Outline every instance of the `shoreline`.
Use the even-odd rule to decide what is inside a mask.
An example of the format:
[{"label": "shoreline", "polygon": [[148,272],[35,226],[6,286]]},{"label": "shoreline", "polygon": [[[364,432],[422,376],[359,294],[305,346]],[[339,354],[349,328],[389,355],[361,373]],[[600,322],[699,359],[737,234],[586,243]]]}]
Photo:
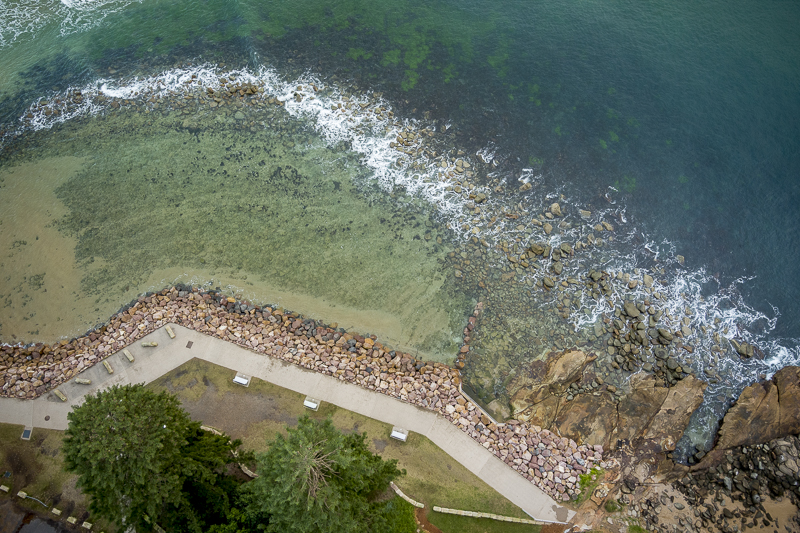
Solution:
[{"label": "shoreline", "polygon": [[[208,131],[209,124],[198,118],[213,112],[226,128],[254,133],[275,116],[306,125],[329,146],[340,145],[361,156],[374,184],[388,192],[399,186],[437,211],[462,252],[449,260],[455,283],[488,302],[487,287],[503,290],[510,316],[520,309],[536,308],[537,317],[521,314],[517,325],[493,323],[496,339],[478,338],[474,344],[483,357],[479,367],[472,358],[465,366],[482,402],[510,403],[516,391],[512,386],[501,392],[493,385],[512,373],[498,370],[506,363],[518,375],[526,374],[526,366],[547,351],[536,342],[547,336],[558,352],[570,346],[589,346],[606,365],[602,378],[621,391],[632,374],[645,369],[671,385],[691,374],[709,383],[702,411],[676,453],[687,459],[711,438],[703,429],[720,416],[743,387],[773,373],[761,349],[765,336],[747,333],[747,326],[768,318],[745,306],[740,314],[719,312],[735,294],[736,285],[723,289],[709,299],[701,297],[700,286],[710,280],[703,270],[685,269],[683,256],[646,249],[653,257],[641,265],[609,265],[629,241],[624,213],[609,205],[588,210],[564,197],[519,202],[510,211],[506,201],[532,190],[535,176],[524,174],[517,183],[491,178],[500,164],[491,150],[465,154],[450,127],[428,118],[409,121],[378,92],[346,86],[305,73],[285,78],[273,67],[260,70],[227,68],[222,64],[188,62],[140,77],[101,78],[105,85],[73,87],[48,100],[39,99],[31,105],[18,133],[48,128],[89,117],[110,117],[123,110],[148,121],[161,120],[179,132]],[[516,347],[537,344],[522,361]],[[539,330],[531,326],[543,324],[551,310],[553,321]],[[502,269],[499,280],[488,277]]]},{"label": "shoreline", "polygon": [[[604,450],[602,445],[581,444],[531,423],[512,420],[498,424],[482,413],[482,409],[460,393],[461,377],[459,368],[470,348],[468,342],[484,306],[479,302],[464,328],[464,343],[454,366],[422,361],[384,345],[373,336],[355,335],[281,308],[262,307],[196,287],[178,285],[139,297],[110,318],[108,322],[78,338],[48,346],[40,343],[23,346],[0,345],[0,376],[3,380],[2,396],[27,400],[49,394],[51,400],[59,402],[52,390],[94,366],[159,329],[171,323],[275,359],[377,392],[439,414],[556,501],[577,504],[576,522],[593,523],[587,512],[619,521],[619,512],[608,509],[621,503],[624,518],[663,532],[672,523],[690,524],[686,513],[701,512],[700,524],[723,528],[733,520],[750,521],[753,515],[768,513],[750,491],[769,488],[765,504],[795,505],[796,486],[784,484],[790,500],[768,498],[777,494],[772,481],[749,486],[737,477],[729,488],[731,466],[703,468],[700,464],[691,469],[663,456],[651,483],[641,483],[623,451]],[[771,480],[792,482],[779,467],[780,458],[770,456],[770,450],[798,442],[795,436],[767,443],[726,451],[727,465],[745,469],[749,462],[751,473],[761,474],[751,466],[758,461],[767,461]],[[736,517],[723,513],[718,505],[710,515],[704,493],[727,502]],[[600,467],[598,485],[583,486],[580,477],[597,472],[593,468]],[[667,500],[653,492],[657,484],[671,493]],[[785,455],[795,461],[799,444]],[[659,503],[664,507],[661,526],[657,520]],[[748,510],[747,501],[754,502],[756,511]]]},{"label": "shoreline", "polygon": [[[423,362],[408,354],[385,347],[376,338],[347,333],[281,308],[259,307],[208,291],[186,286],[175,286],[143,296],[111,317],[106,324],[78,338],[49,345],[39,343],[26,346],[1,345],[0,375],[3,379],[2,396],[24,400],[40,397],[164,325],[175,323],[200,333],[230,342],[260,354],[270,356],[436,412],[557,501],[577,500],[581,492],[579,479],[597,466],[604,468],[614,465],[604,462],[602,446],[578,445],[574,440],[560,437],[546,429],[515,420],[496,425],[473,403],[463,398],[458,389],[461,379],[460,370],[438,362]],[[461,358],[470,348],[466,343],[460,351]],[[480,304],[472,315],[479,316]]]}]

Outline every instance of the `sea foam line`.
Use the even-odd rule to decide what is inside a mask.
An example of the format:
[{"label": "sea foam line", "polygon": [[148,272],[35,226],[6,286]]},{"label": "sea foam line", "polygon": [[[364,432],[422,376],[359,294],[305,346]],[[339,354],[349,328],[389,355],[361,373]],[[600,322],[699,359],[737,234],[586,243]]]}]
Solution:
[{"label": "sea foam line", "polygon": [[7,0],[0,0],[0,49],[27,39],[35,39],[43,28],[52,24],[58,24],[59,34],[64,36],[90,29],[103,23],[107,17],[123,10],[132,3],[141,3],[143,0],[63,0],[56,2],[44,0],[15,2]]}]

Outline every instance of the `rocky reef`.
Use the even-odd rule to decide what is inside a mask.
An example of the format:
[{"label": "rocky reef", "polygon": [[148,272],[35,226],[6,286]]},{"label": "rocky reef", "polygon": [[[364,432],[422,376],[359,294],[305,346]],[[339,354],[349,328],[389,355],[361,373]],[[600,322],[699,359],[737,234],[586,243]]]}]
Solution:
[{"label": "rocky reef", "polygon": [[595,356],[578,350],[571,350],[548,358],[545,367],[528,380],[528,384],[517,391],[511,402],[515,417],[554,431],[577,441],[599,446],[611,453],[624,465],[640,464],[644,462],[659,464],[671,452],[688,424],[690,416],[702,401],[705,383],[691,375],[668,387],[653,374],[641,373],[631,376],[624,390],[604,382],[594,371]]}]

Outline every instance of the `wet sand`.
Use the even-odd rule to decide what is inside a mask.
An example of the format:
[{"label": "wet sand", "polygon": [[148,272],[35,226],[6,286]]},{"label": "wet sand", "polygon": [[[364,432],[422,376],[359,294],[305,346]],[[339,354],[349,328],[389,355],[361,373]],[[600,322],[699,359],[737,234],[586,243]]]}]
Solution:
[{"label": "wet sand", "polygon": [[[84,310],[93,307],[89,297],[81,296],[80,285],[82,273],[75,259],[76,240],[57,230],[55,222],[67,213],[67,209],[55,195],[54,190],[82,169],[87,160],[76,157],[51,157],[0,170],[0,192],[3,198],[3,208],[0,212],[0,299],[0,337],[7,341],[23,341],[34,339],[51,341],[86,329],[85,325],[89,317]],[[106,309],[110,315],[114,310]]]},{"label": "wet sand", "polygon": [[[473,305],[465,295],[455,295],[438,263],[448,251],[425,213],[406,213],[404,207],[366,197],[351,178],[358,169],[349,159],[316,143],[309,134],[304,145],[296,144],[297,126],[282,119],[279,110],[265,116],[281,121],[256,137],[250,131],[229,133],[229,122],[200,138],[164,117],[148,117],[136,114],[94,118],[64,126],[73,135],[64,142],[43,131],[28,156],[0,169],[0,229],[0,276],[0,342],[48,342],[81,335],[145,292],[182,282],[219,288],[231,295],[263,305],[277,305],[352,330],[377,335],[393,347],[432,361],[453,361],[461,337],[460,332]],[[120,127],[140,132],[122,139],[113,135]]]}]

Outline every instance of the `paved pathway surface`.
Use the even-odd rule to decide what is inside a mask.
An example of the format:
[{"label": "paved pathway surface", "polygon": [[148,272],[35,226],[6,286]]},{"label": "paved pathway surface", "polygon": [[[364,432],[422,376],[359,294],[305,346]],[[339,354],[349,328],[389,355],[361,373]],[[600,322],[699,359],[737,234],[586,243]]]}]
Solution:
[{"label": "paved pathway surface", "polygon": [[[115,371],[110,375],[102,364],[97,364],[81,373],[79,377],[92,380],[92,385],[77,385],[74,378],[58,387],[69,399],[63,402],[50,392],[34,400],[0,399],[0,422],[34,427],[65,430],[68,424],[67,415],[73,407],[81,405],[84,396],[117,384],[149,383],[193,358],[197,358],[231,369],[233,378],[235,372],[240,372],[360,414],[425,436],[486,483],[537,520],[566,523],[575,515],[574,511],[560,505],[447,420],[433,412],[325,375],[267,356],[255,353],[233,344],[172,324],[176,339],[171,339],[162,327],[127,348],[136,358],[132,364],[120,351],[106,359]],[[141,342],[158,342],[157,348],[142,348]]]}]

